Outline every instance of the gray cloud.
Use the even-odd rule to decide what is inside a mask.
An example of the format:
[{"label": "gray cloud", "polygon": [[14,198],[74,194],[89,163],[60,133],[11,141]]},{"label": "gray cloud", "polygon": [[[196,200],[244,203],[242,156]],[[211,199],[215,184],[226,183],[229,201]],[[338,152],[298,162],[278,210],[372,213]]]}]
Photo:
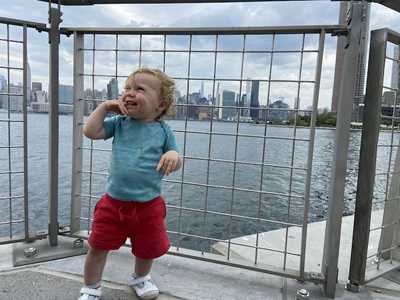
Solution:
[{"label": "gray cloud", "polygon": [[[117,27],[121,26],[138,27],[219,27],[303,25],[336,24],[339,4],[335,2],[300,2],[238,3],[148,5],[105,5],[86,7],[63,7],[63,20],[61,27],[80,26]],[[29,30],[29,58],[32,71],[32,80],[42,81],[47,87],[48,69],[48,51],[47,34]],[[47,23],[47,3],[34,0],[14,0],[5,8],[0,8],[0,16]],[[321,86],[321,106],[329,106],[333,81],[336,39],[327,37]],[[379,5],[372,5],[371,28],[390,27],[400,32],[400,19],[398,14]],[[72,84],[72,38],[63,38],[60,47],[60,76],[63,83]],[[255,78],[264,78],[268,63],[268,55],[246,55],[244,69],[244,79],[251,75]],[[226,77],[232,76],[237,77],[240,70],[240,54],[226,54],[218,56],[225,61],[217,61],[217,74]],[[177,77],[184,77],[187,73],[187,54],[181,53],[167,53],[166,70]],[[201,77],[213,71],[213,54],[195,54],[196,61],[192,63],[191,75]],[[138,53],[119,52],[118,61],[118,75],[125,75],[138,66]],[[115,54],[111,53],[96,54],[96,73],[115,74]],[[298,57],[288,55],[275,62],[282,75],[286,74],[294,75],[298,73]],[[270,37],[246,36],[246,49],[264,50],[271,46]],[[215,36],[193,36],[192,49],[215,50]],[[167,49],[179,50],[187,49],[189,37],[185,36],[168,36]],[[221,37],[219,41],[219,49],[241,49],[241,36]],[[299,36],[286,36],[276,40],[276,46],[282,49],[299,49]],[[163,60],[163,55],[156,53],[145,53],[142,58],[142,64],[159,67]],[[121,36],[119,42],[119,49],[138,49],[138,38]],[[96,48],[114,48],[115,38],[96,37]],[[308,79],[313,77],[315,56],[305,59],[306,66],[303,73]],[[143,46],[150,48],[159,47],[163,37],[145,37]],[[91,55],[89,50],[85,55],[85,71],[91,71]],[[221,88],[240,90],[237,83],[221,83]],[[110,78],[99,78],[94,85],[101,87]],[[190,91],[198,89],[199,83],[192,81]],[[212,90],[213,82],[208,80],[205,84],[208,91]],[[179,83],[184,93],[187,85],[183,80]],[[90,36],[85,41],[85,47],[91,47]],[[293,93],[286,88],[287,97],[293,98]],[[10,26],[12,34],[18,35],[18,30]],[[4,36],[4,27],[0,26],[0,36]],[[311,39],[309,45],[315,45],[315,40]],[[0,52],[0,61],[4,53],[4,48]],[[18,57],[13,56],[13,60],[18,61]],[[91,85],[90,81],[85,81]]]}]

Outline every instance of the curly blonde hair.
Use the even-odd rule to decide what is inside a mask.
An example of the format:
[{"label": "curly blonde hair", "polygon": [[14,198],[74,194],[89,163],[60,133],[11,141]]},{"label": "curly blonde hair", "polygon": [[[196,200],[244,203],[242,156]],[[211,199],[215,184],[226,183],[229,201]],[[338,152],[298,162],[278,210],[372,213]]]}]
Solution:
[{"label": "curly blonde hair", "polygon": [[151,75],[155,77],[160,80],[161,84],[161,88],[160,95],[161,99],[165,101],[166,103],[165,109],[161,113],[157,118],[158,121],[160,119],[168,113],[169,113],[173,105],[175,98],[175,89],[176,91],[175,82],[167,74],[162,71],[158,69],[155,69],[144,67],[138,69],[132,73],[128,76],[127,81],[133,78],[136,74],[140,74],[142,73]]}]

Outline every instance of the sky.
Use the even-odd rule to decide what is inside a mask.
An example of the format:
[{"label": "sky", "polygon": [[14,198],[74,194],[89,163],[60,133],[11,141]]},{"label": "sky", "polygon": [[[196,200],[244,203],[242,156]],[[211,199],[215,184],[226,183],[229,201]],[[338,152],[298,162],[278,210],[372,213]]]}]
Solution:
[{"label": "sky", "polygon": [[[292,2],[287,2],[194,4],[100,5],[81,7],[62,6],[63,18],[62,27],[214,27],[317,25],[332,25],[338,22],[339,3],[328,1]],[[41,81],[46,88],[48,81],[48,47],[47,34],[39,33],[33,29],[28,31],[28,54],[32,75],[32,81]],[[37,0],[0,0],[0,4],[7,1],[7,5],[0,5],[0,17],[4,17],[46,23],[48,19],[48,4]],[[330,108],[335,60],[336,38],[328,36],[325,47],[319,106]],[[372,4],[370,24],[371,30],[383,27],[388,27],[400,33],[400,14],[378,4]],[[60,81],[64,84],[72,84],[72,38],[62,36],[60,48]],[[240,63],[240,56],[233,54],[220,55],[217,64],[218,76],[235,78],[240,75]],[[265,70],[268,66],[268,58],[254,54],[245,58],[243,79],[249,76],[261,79],[265,77],[260,70]],[[299,69],[299,56],[293,55],[276,56],[274,58],[280,69],[276,76],[290,78]],[[209,76],[212,72],[213,56],[197,54],[191,67],[194,76]],[[171,58],[166,67],[172,76],[184,77],[187,66],[187,56],[178,54],[170,54]],[[100,53],[95,57],[96,73],[115,74],[115,56]],[[270,97],[282,96],[293,103],[297,93],[296,85],[282,87],[276,85]],[[136,58],[128,54],[119,56],[119,74],[129,73]],[[240,49],[243,37],[235,36],[220,40],[221,47]],[[314,63],[316,56],[310,55],[303,60],[306,67],[302,75],[312,80],[315,68]],[[280,42],[283,47],[297,47],[301,41],[298,37],[285,37]],[[305,85],[300,94],[305,99],[304,106],[311,103],[312,85]],[[185,47],[189,38],[172,38],[166,41],[173,47]],[[142,59],[149,65],[159,66],[161,57],[154,54],[149,54]],[[0,41],[0,65],[6,65],[6,43]],[[156,36],[143,41],[151,47],[157,47],[162,41],[162,37]],[[96,47],[101,47],[102,42],[106,45],[113,45],[115,39],[99,38],[96,42]],[[221,89],[230,89],[238,92],[240,88],[239,84],[221,83]],[[121,47],[134,48],[136,40],[120,40]],[[10,37],[20,39],[22,33],[16,28],[10,28]],[[85,72],[91,70],[90,61],[94,58],[89,54],[85,58]],[[204,48],[209,42],[211,46],[215,41],[206,38],[198,41]],[[109,78],[105,78],[98,82],[94,83],[95,87],[101,89]],[[199,90],[200,82],[192,82],[189,91]],[[14,54],[22,52],[20,45],[10,47]],[[206,81],[205,85],[206,93],[212,89],[212,81]],[[5,26],[0,24],[0,39],[5,37]],[[180,80],[177,85],[184,93],[186,82]],[[267,84],[260,84],[260,94],[267,90]],[[21,59],[17,57],[10,57],[11,61],[17,65]],[[20,76],[16,73],[13,81],[18,81]],[[84,44],[89,45],[92,41],[89,37]],[[86,87],[91,87],[91,83],[85,81]],[[310,37],[310,45],[313,45],[313,37]],[[242,91],[246,88],[243,84]],[[245,42],[251,43],[250,39]]]}]

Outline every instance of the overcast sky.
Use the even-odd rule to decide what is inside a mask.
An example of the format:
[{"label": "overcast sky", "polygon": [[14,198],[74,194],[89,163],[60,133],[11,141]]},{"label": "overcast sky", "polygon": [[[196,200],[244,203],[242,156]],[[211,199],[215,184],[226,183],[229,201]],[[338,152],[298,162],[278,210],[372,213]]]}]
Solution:
[{"label": "overcast sky", "polygon": [[[226,3],[212,4],[126,5],[100,5],[84,7],[62,7],[63,19],[61,26],[65,27],[76,26],[85,27],[89,26],[110,27],[129,26],[134,27],[212,27],[221,26],[228,27],[251,26],[272,26],[334,24],[338,22],[338,15],[339,3],[330,1],[310,2],[298,1],[300,2],[258,3]],[[33,30],[29,30],[29,58],[32,74],[32,81],[42,81],[46,87],[48,80],[48,53],[47,34],[40,34]],[[48,4],[37,0],[15,0],[7,1],[7,5],[0,6],[0,17],[5,17],[47,23],[48,17],[47,12]],[[335,39],[328,36],[325,49],[323,76],[321,84],[320,107],[330,107],[331,95],[335,57]],[[400,33],[400,14],[380,5],[373,4],[371,11],[371,29],[388,27]],[[61,83],[72,84],[72,38],[63,37],[60,52],[60,71]],[[4,65],[6,61],[5,43],[0,43],[0,65]],[[11,28],[11,37],[20,37],[20,32]],[[5,25],[0,27],[0,37],[5,37]],[[179,73],[175,66],[170,66],[171,72]],[[290,70],[290,60],[285,58],[285,64]],[[258,66],[253,64],[252,69],[256,70]],[[293,94],[282,95],[291,98]],[[235,56],[225,58],[234,60]],[[107,67],[105,58],[103,67]],[[154,57],[148,57],[151,61]],[[108,74],[114,74],[111,70]]]}]

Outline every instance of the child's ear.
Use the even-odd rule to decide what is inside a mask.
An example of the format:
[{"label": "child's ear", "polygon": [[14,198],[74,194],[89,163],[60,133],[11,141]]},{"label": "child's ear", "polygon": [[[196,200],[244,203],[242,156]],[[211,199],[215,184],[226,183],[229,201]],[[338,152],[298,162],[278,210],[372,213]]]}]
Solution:
[{"label": "child's ear", "polygon": [[161,109],[165,108],[167,106],[167,102],[165,100],[161,100],[159,106],[157,106]]}]

